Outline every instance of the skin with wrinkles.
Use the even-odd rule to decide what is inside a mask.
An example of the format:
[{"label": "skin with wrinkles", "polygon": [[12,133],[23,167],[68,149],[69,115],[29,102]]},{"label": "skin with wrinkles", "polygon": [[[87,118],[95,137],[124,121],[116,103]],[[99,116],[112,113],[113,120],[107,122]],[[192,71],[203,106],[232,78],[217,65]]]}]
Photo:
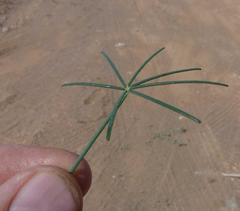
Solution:
[{"label": "skin with wrinkles", "polygon": [[[49,209],[49,204],[54,207],[57,207],[63,210],[76,210],[81,211],[83,204],[83,197],[87,192],[91,184],[91,170],[86,160],[83,160],[77,170],[74,174],[70,174],[66,171],[68,167],[78,155],[67,151],[51,148],[36,147],[16,145],[0,145],[0,152],[1,156],[0,163],[0,211],[14,211],[19,209],[19,205],[25,209],[32,209],[32,207],[29,208],[29,204],[37,209]],[[29,183],[31,186],[33,191],[26,199],[26,190],[29,190]],[[35,183],[31,182],[36,180],[36,178],[44,178]],[[55,202],[56,194],[61,198]],[[46,190],[48,194],[46,199]],[[34,187],[38,187],[36,191]],[[51,187],[54,189],[49,189]]]}]

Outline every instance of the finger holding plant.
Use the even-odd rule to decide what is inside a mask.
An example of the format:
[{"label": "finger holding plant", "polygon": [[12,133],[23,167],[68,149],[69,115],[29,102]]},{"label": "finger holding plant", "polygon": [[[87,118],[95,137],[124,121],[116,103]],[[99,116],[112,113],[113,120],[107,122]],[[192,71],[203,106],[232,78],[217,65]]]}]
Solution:
[{"label": "finger holding plant", "polygon": [[121,94],[114,106],[112,111],[102,123],[98,129],[85,146],[77,159],[74,163],[69,170],[70,173],[74,173],[83,159],[96,141],[99,136],[107,126],[106,140],[110,141],[112,130],[117,113],[119,109],[130,94],[132,94],[159,105],[165,108],[175,112],[197,123],[201,123],[201,120],[194,116],[177,107],[155,98],[138,91],[144,88],[158,86],[162,86],[178,84],[204,84],[221,86],[228,87],[228,85],[223,83],[209,81],[203,80],[177,80],[170,81],[152,82],[152,81],[163,77],[175,74],[193,71],[199,71],[203,69],[197,67],[177,70],[175,70],[147,78],[138,82],[134,83],[137,77],[148,63],[157,55],[165,49],[163,47],[155,52],[148,58],[144,62],[136,71],[129,81],[130,82],[126,82],[120,72],[116,66],[110,58],[105,52],[101,52],[102,55],[107,61],[110,65],[114,73],[121,84],[121,86],[118,86],[110,84],[95,83],[85,82],[78,82],[64,83],[62,87],[75,86],[86,86],[103,88],[108,89],[116,90],[121,92]]}]

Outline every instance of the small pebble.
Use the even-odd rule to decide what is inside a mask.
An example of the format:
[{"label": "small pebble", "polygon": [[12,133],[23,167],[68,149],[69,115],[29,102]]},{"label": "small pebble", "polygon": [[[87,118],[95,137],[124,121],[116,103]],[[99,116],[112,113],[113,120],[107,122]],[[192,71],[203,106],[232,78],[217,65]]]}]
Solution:
[{"label": "small pebble", "polygon": [[4,33],[8,32],[9,28],[7,27],[2,27],[2,33]]},{"label": "small pebble", "polygon": [[126,46],[126,44],[122,42],[118,42],[120,43],[116,43],[115,46],[117,48]]},{"label": "small pebble", "polygon": [[181,120],[184,118],[183,116],[179,116],[178,119]]}]

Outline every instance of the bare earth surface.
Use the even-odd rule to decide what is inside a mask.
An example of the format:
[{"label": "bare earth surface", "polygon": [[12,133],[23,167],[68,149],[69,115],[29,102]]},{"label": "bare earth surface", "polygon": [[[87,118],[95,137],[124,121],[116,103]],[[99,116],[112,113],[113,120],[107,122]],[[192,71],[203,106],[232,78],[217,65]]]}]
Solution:
[{"label": "bare earth surface", "polygon": [[240,7],[239,0],[131,0],[127,1],[121,0],[0,0],[0,143],[15,143],[57,147],[79,152],[101,122],[111,110],[119,93],[95,88],[61,88],[62,83],[68,81],[92,81],[118,83],[109,67],[99,54],[102,49],[108,52],[121,70],[125,78],[129,78],[146,57],[159,48],[165,46],[166,50],[153,61],[142,73],[139,79],[178,68],[193,67],[199,66],[204,68],[203,72],[190,73],[169,77],[165,79],[209,79],[228,83],[231,87],[227,88],[200,85],[184,85],[149,88],[146,92],[158,98],[174,104],[203,119],[203,124],[198,125],[174,113],[133,96],[129,98],[120,111],[115,125],[111,142],[106,142],[104,136],[100,138],[87,157],[92,167],[94,177],[92,188],[85,199],[85,211],[240,211],[240,179],[227,177],[222,173],[240,173],[240,38]]}]

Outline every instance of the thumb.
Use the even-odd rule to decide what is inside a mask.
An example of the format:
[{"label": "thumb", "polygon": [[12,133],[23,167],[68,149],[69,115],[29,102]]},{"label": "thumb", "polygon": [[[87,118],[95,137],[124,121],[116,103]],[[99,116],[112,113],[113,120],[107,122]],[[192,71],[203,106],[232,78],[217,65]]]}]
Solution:
[{"label": "thumb", "polygon": [[0,211],[31,211],[33,210],[38,211],[82,211],[82,192],[76,180],[68,173],[62,169],[54,167],[47,167],[45,166],[32,169],[18,174],[8,180],[0,186]]}]

